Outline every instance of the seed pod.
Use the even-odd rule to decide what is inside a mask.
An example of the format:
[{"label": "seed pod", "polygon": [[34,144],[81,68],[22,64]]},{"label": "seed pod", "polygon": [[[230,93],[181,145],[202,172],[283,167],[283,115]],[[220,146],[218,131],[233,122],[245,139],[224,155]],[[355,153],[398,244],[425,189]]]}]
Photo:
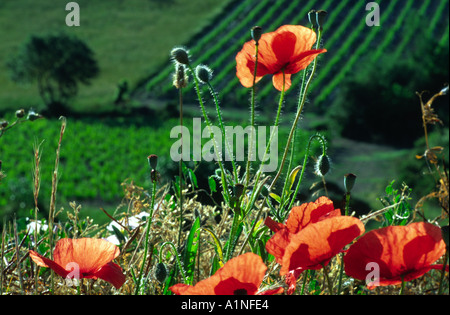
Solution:
[{"label": "seed pod", "polygon": [[251,30],[251,36],[256,43],[258,43],[260,38],[261,38],[262,34],[262,28],[259,26],[253,26]]},{"label": "seed pod", "polygon": [[158,158],[158,156],[154,154],[152,154],[148,156],[148,161],[150,166],[152,170],[156,170],[157,166]]},{"label": "seed pod", "polygon": [[315,10],[310,10],[308,13],[308,19],[312,27],[314,27],[314,23],[315,25],[314,21],[314,19],[315,21],[314,16],[316,12]]},{"label": "seed pod", "polygon": [[316,21],[319,28],[320,29],[322,29],[323,25],[324,25],[325,19],[327,15],[327,11],[323,10],[320,10],[316,11]]},{"label": "seed pod", "polygon": [[344,186],[347,193],[351,193],[350,192],[352,189],[356,180],[357,175],[350,173],[349,173],[344,176]]}]

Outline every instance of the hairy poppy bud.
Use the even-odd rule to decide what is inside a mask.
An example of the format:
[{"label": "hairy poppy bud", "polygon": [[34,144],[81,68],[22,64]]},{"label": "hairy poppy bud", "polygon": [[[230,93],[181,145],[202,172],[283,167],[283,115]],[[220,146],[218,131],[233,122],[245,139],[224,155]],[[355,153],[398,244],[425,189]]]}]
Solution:
[{"label": "hairy poppy bud", "polygon": [[175,72],[173,76],[173,85],[178,89],[186,87],[188,83],[188,77],[185,69],[185,65],[183,64],[177,63]]},{"label": "hairy poppy bud", "polygon": [[34,111],[35,110],[31,109],[30,110],[28,114],[27,119],[30,121],[34,121],[40,118],[42,118],[42,116]]},{"label": "hairy poppy bud", "polygon": [[166,280],[168,273],[166,265],[163,263],[161,262],[156,265],[155,274],[154,272],[155,277],[160,283],[164,283],[165,279]]},{"label": "hairy poppy bud", "polygon": [[356,179],[356,175],[351,173],[349,173],[344,176],[344,186],[347,193],[349,193],[352,189],[354,185]]},{"label": "hairy poppy bud", "polygon": [[188,52],[185,48],[179,47],[175,47],[177,48],[172,49],[171,54],[172,58],[177,61],[177,62],[185,65],[189,65],[190,61],[189,60],[189,56]]},{"label": "hairy poppy bud", "polygon": [[20,109],[15,112],[15,116],[18,118],[23,118],[25,115],[25,111],[24,109]]},{"label": "hairy poppy bud", "polygon": [[329,157],[325,154],[322,154],[318,159],[315,166],[315,170],[318,176],[325,176],[328,172],[330,169],[330,161]]},{"label": "hairy poppy bud", "polygon": [[259,26],[253,26],[251,30],[251,36],[256,43],[258,43],[260,38],[261,38],[262,34],[262,28]]},{"label": "hairy poppy bud", "polygon": [[155,170],[157,168],[158,156],[154,154],[152,154],[148,156],[148,161],[151,168],[151,169]]},{"label": "hairy poppy bud", "polygon": [[327,15],[327,11],[322,10],[318,10],[317,12],[316,10],[316,21],[319,28],[320,29],[322,29],[322,27],[325,21],[325,19]]},{"label": "hairy poppy bud", "polygon": [[196,68],[196,73],[197,77],[200,81],[202,83],[206,84],[211,80],[212,76],[212,71],[208,66],[204,65],[198,65]]},{"label": "hairy poppy bud", "polygon": [[314,28],[314,23],[315,25],[314,19],[315,21],[314,16],[316,12],[315,10],[310,10],[308,13],[308,19],[312,27]]}]

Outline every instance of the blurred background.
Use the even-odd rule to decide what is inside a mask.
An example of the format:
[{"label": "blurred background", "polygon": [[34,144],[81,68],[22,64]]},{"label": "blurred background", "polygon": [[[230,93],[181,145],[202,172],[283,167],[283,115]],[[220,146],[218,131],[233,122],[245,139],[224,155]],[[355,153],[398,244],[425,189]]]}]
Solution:
[{"label": "blurred background", "polygon": [[[177,45],[189,48],[193,65],[206,64],[213,70],[212,84],[218,93],[226,125],[248,125],[250,90],[241,86],[235,75],[235,55],[250,38],[250,28],[258,24],[267,33],[285,24],[309,25],[307,14],[311,9],[328,11],[321,45],[329,51],[319,57],[317,70],[299,127],[294,165],[301,165],[309,136],[319,131],[326,136],[333,169],[325,177],[328,193],[338,200],[342,199],[344,174],[355,173],[357,179],[352,195],[354,209],[361,213],[382,208],[389,184],[401,190],[405,183],[411,190],[411,205],[436,188],[436,179],[425,161],[415,158],[426,150],[420,102],[417,92],[422,92],[425,101],[449,84],[449,0],[379,0],[380,26],[368,26],[366,5],[370,1],[292,0],[142,0],[78,1],[80,26],[67,26],[66,17],[74,12],[66,10],[67,1],[42,0],[38,1],[1,0],[0,8],[0,122],[14,123],[16,110],[35,111],[45,118],[14,126],[0,137],[1,170],[5,175],[0,184],[0,220],[16,216],[28,216],[34,207],[33,190],[34,150],[39,147],[41,154],[41,184],[39,196],[39,208],[44,218],[49,207],[51,191],[51,179],[61,124],[59,117],[63,114],[68,120],[61,148],[57,208],[68,208],[72,200],[82,205],[82,213],[102,222],[107,219],[99,207],[114,211],[124,196],[122,182],[132,182],[148,190],[150,185],[147,155],[158,154],[162,184],[169,183],[177,173],[178,164],[170,159],[169,150],[174,141],[169,136],[171,128],[178,124],[178,92],[172,85],[173,66],[169,57],[170,50]],[[272,87],[270,75],[257,84],[257,125],[271,126],[280,94]],[[441,122],[429,129],[430,146],[443,146],[444,165],[448,165],[448,117],[449,95],[438,98],[432,105]],[[296,110],[301,74],[293,75],[293,84],[286,96],[280,128],[280,155]],[[324,193],[321,179],[313,174],[313,161],[320,153],[317,145],[313,150],[300,200],[305,201]],[[185,124],[191,129],[192,117],[201,117],[196,95],[191,83],[183,90]],[[207,189],[207,177],[214,173],[214,165],[203,162],[196,166],[200,187]],[[215,117],[214,104],[209,93],[203,93],[211,117]],[[425,206],[439,215],[440,210],[437,203],[431,201]]]}]

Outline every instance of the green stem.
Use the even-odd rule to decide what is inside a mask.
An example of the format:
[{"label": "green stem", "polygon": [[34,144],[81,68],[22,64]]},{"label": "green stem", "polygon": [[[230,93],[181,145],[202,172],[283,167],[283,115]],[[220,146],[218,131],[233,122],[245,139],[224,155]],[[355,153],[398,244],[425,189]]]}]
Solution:
[{"label": "green stem", "polygon": [[[255,41],[255,63],[253,79],[252,91],[251,98],[251,119],[250,123],[251,123],[252,130],[253,131],[255,120],[255,116],[256,82],[256,78],[258,61],[258,57],[259,43]],[[253,133],[252,131],[251,133],[250,137],[249,146],[248,157],[246,167],[246,178],[244,188],[244,192],[248,186],[249,183],[250,173],[251,158],[253,143]]]},{"label": "green stem", "polygon": [[180,246],[183,218],[183,201],[182,180],[182,166],[183,158],[182,160],[183,154],[183,106],[182,89],[180,86],[179,91],[179,105],[180,117],[181,145],[181,155],[179,163],[179,197],[180,219],[179,229],[178,240],[178,247]]},{"label": "green stem", "polygon": [[[296,129],[297,124],[301,115],[306,99],[307,92],[311,83],[313,76],[314,76],[317,64],[317,56],[314,61],[311,73],[305,86],[304,92],[299,98],[299,104],[297,112],[289,134],[288,140],[284,151],[282,160],[278,171],[275,177],[270,185],[268,190],[271,191],[271,190],[280,176],[283,169],[287,154],[289,150],[290,144],[293,138],[293,135]],[[323,32],[319,31],[316,47],[319,46],[322,33]]]},{"label": "green stem", "polygon": [[[222,163],[222,157],[218,155],[219,150],[218,152],[217,144],[215,140],[215,137],[213,135],[212,139],[216,156],[221,172],[222,183],[224,192],[224,196],[227,200],[225,201],[229,202],[230,200],[230,193],[228,188],[228,184],[226,176],[225,170]],[[194,70],[190,64],[189,63],[188,67],[192,74],[194,79],[196,92],[198,97],[199,104],[200,104],[203,116],[211,134],[213,134],[211,127],[212,125],[207,115],[201,95],[200,91],[199,82]]]},{"label": "green stem", "polygon": [[152,196],[150,214],[147,220],[146,232],[144,250],[144,254],[143,259],[140,270],[139,277],[139,278],[136,285],[135,294],[138,295],[141,282],[145,265],[145,264],[147,260],[148,247],[149,239],[149,234],[152,221],[154,207],[154,203],[156,192],[156,183],[154,180],[152,183],[153,187],[152,188]]},{"label": "green stem", "polygon": [[[213,87],[210,83],[211,82],[207,82],[207,85],[213,97],[216,108],[217,115],[219,123],[219,125],[221,129],[223,137],[227,136],[226,135],[222,117],[220,110],[219,103],[217,96]],[[237,170],[233,154],[232,156],[232,151],[226,138],[225,139],[225,144],[228,155],[231,159],[232,166],[235,180],[237,183],[238,179]]]},{"label": "green stem", "polygon": [[160,262],[163,261],[162,258],[162,252],[163,248],[167,245],[169,245],[173,250],[172,254],[175,256],[177,263],[183,278],[183,282],[186,283],[187,279],[187,278],[180,260],[179,259],[178,253],[173,243],[169,241],[167,241],[163,243],[160,248]]},{"label": "green stem", "polygon": [[402,283],[401,284],[401,288],[399,294],[400,295],[404,295],[405,284],[404,277],[405,276],[401,276]]},{"label": "green stem", "polygon": [[331,280],[328,274],[328,269],[326,265],[322,264],[324,276],[328,286],[329,292],[330,295],[334,294],[333,293]]},{"label": "green stem", "polygon": [[[281,110],[284,101],[285,91],[285,79],[284,70],[283,72],[283,85],[282,90],[280,96],[278,107],[273,129],[268,142],[266,146],[265,152],[259,169],[257,173],[255,181],[255,185],[260,182],[259,181],[262,172],[263,163],[265,160],[275,133],[276,128],[274,127],[278,127]],[[257,190],[258,189],[253,189],[250,200],[251,199],[252,199]],[[250,210],[248,206],[244,213],[245,216]]]},{"label": "green stem", "polygon": [[326,151],[326,149],[325,140],[322,135],[318,134],[314,134],[316,135],[311,136],[308,142],[307,148],[306,150],[302,168],[300,174],[299,178],[297,182],[296,188],[293,195],[290,203],[288,209],[291,209],[292,207],[299,190],[304,174],[306,166],[310,151],[310,147],[312,143],[312,139],[313,141],[317,137],[322,144],[322,151],[323,155]]}]

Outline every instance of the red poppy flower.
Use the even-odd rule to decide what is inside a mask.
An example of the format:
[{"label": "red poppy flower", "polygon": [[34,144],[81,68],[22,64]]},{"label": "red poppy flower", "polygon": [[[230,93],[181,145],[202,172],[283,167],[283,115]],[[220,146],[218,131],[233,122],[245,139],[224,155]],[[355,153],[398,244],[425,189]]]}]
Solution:
[{"label": "red poppy flower", "polygon": [[70,239],[66,238],[58,241],[53,252],[54,261],[46,258],[32,250],[29,251],[30,257],[38,266],[50,268],[65,279],[70,273],[74,272],[74,268],[78,268],[79,274],[79,278],[91,278],[95,279],[99,278],[111,283],[118,289],[122,286],[125,281],[125,277],[120,266],[112,262],[120,253],[119,248],[113,244],[102,239],[83,238],[79,239]]},{"label": "red poppy flower", "polygon": [[[356,279],[365,280],[369,289],[373,289],[377,286],[394,285],[402,283],[402,279],[408,281],[415,279],[423,275],[431,269],[442,269],[443,265],[431,265],[445,253],[446,249],[439,227],[429,223],[421,222],[419,223],[413,223],[406,226],[391,226],[371,231],[364,235],[350,247],[344,258],[345,270],[347,275]],[[379,278],[375,277],[379,270]],[[371,267],[376,265],[376,269]],[[371,265],[368,263],[376,263]]]},{"label": "red poppy flower", "polygon": [[[285,25],[272,32],[263,34],[259,40],[257,72],[256,73],[255,83],[261,80],[264,75],[273,74],[273,85],[277,90],[282,91],[284,82],[284,89],[287,90],[291,85],[291,75],[296,73],[306,68],[314,59],[317,55],[326,51],[326,49],[311,50],[311,48],[316,41],[316,33],[310,29],[299,25]],[[255,54],[256,50],[254,40],[244,43],[242,50],[236,55],[237,69],[237,76],[243,86],[249,87],[253,86],[255,62],[256,58]]]},{"label": "red poppy flower", "polygon": [[340,209],[334,209],[333,202],[328,198],[324,196],[318,198],[315,202],[305,203],[299,206],[293,207],[285,224],[283,224],[276,222],[269,217],[266,218],[265,223],[272,231],[276,232],[270,240],[266,244],[266,249],[270,254],[274,255],[277,262],[281,264],[285,249],[290,242],[292,236],[297,233],[311,223],[315,223],[325,219],[341,215]]},{"label": "red poppy flower", "polygon": [[240,295],[273,294],[282,293],[284,289],[280,288],[257,293],[267,269],[260,256],[253,253],[246,253],[230,260],[212,276],[199,282],[194,286],[183,284],[177,284],[169,288],[174,293],[178,295]]},{"label": "red poppy flower", "polygon": [[284,275],[291,271],[298,269],[320,269],[325,265],[348,244],[363,233],[365,229],[363,224],[358,218],[347,216],[336,216],[309,225],[292,236],[283,256],[281,265],[280,275]]}]

